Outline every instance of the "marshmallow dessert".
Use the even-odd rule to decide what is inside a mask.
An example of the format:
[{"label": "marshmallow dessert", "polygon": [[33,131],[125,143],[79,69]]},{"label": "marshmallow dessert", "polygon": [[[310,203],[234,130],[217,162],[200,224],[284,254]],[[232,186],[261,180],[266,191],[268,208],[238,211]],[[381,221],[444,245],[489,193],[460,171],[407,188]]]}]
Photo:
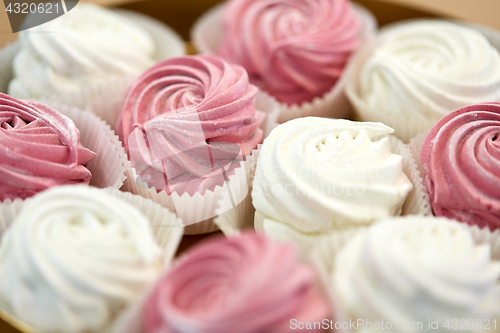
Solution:
[{"label": "marshmallow dessert", "polygon": [[149,69],[136,80],[129,89],[126,100],[116,127],[134,168],[146,183],[160,191],[194,194],[212,190],[218,185],[222,185],[228,174],[232,174],[235,167],[239,166],[239,162],[262,142],[263,132],[259,127],[267,114],[256,109],[254,102],[258,89],[248,81],[247,73],[242,67],[230,64],[218,57],[201,55],[172,58],[161,62]]},{"label": "marshmallow dessert", "polygon": [[133,13],[113,10],[89,3],[80,3],[61,17],[19,33],[20,48],[13,61],[14,76],[9,85],[8,93],[16,98],[37,99],[44,97],[58,97],[105,85],[113,79],[136,77],[143,71],[168,54],[164,49],[170,43],[173,55],[184,54],[182,42],[175,32],[152,19]]},{"label": "marshmallow dessert", "polygon": [[308,117],[293,120],[278,126],[264,142],[261,148],[252,192],[252,200],[256,209],[255,220],[255,228],[265,233],[279,238],[284,227],[300,234],[315,236],[319,234],[366,226],[380,219],[400,214],[405,198],[412,188],[412,184],[403,171],[403,156],[391,153],[390,139],[386,136],[394,131],[381,123],[355,122],[347,120]]},{"label": "marshmallow dessert", "polygon": [[86,165],[96,157],[96,153],[80,145],[80,133],[72,120],[49,106],[41,103],[30,101],[22,101],[0,93],[0,201],[7,199],[26,198],[54,186],[72,184],[89,184],[92,176]]},{"label": "marshmallow dessert", "polygon": [[281,111],[279,117],[280,123],[300,117],[315,116],[342,118],[347,117],[351,110],[344,93],[346,66],[355,52],[376,34],[377,22],[371,12],[357,3],[352,3],[348,0],[295,0],[291,1],[275,0],[229,0],[212,8],[199,18],[191,30],[191,39],[200,53],[220,55],[229,62],[241,65],[248,71],[251,82],[280,101]]},{"label": "marshmallow dessert", "polygon": [[225,6],[223,19],[224,35],[223,41],[217,53],[228,61],[242,66],[248,71],[251,81],[275,97],[279,101],[290,105],[312,100],[316,96],[320,97],[330,90],[338,81],[350,56],[361,44],[360,32],[362,25],[349,0],[320,1],[248,0],[229,0]]},{"label": "marshmallow dessert", "polygon": [[0,249],[0,307],[41,332],[105,332],[124,308],[139,296],[157,277],[161,269],[161,250],[155,242],[149,221],[138,209],[102,190],[80,185],[76,186],[63,186],[45,191],[30,199],[27,205],[2,235]]},{"label": "marshmallow dessert", "polygon": [[346,92],[360,120],[367,121],[380,121],[394,128],[396,136],[406,142],[418,133],[429,129],[441,118],[455,109],[471,104],[487,101],[500,101],[500,54],[481,33],[471,28],[450,22],[437,20],[417,20],[408,22],[398,23],[384,29],[373,43],[362,50],[353,62],[353,69],[347,83]]},{"label": "marshmallow dessert", "polygon": [[[18,98],[36,98],[75,91],[84,87],[104,82],[111,77],[131,75],[138,75],[145,69],[154,64],[155,43],[153,39],[143,27],[129,19],[103,7],[86,3],[80,3],[72,10],[58,18],[20,33],[19,41],[22,47],[13,61],[14,77],[9,86],[9,94]],[[51,31],[56,33],[46,33]]]},{"label": "marshmallow dessert", "polygon": [[[330,283],[338,310],[338,321],[363,319],[365,323],[370,322],[372,327],[368,325],[359,326],[357,330],[341,330],[341,332],[375,332],[374,323],[385,323],[384,328],[377,331],[409,332],[428,331],[430,323],[434,323],[433,332],[479,332],[453,324],[455,318],[465,318],[486,324],[491,322],[490,329],[495,330],[493,320],[500,315],[500,291],[499,287],[500,263],[492,258],[492,247],[490,243],[476,240],[472,229],[467,225],[443,218],[412,216],[410,217],[388,219],[375,224],[366,230],[360,231],[345,244],[334,258],[334,269],[330,276]],[[397,323],[411,323],[409,327],[398,327]],[[418,327],[412,323],[421,323]]]},{"label": "marshmallow dessert", "polygon": [[[299,322],[319,321],[330,316],[330,303],[322,294],[317,284],[317,278],[312,269],[299,261],[297,252],[292,245],[274,242],[261,235],[251,232],[229,238],[214,238],[195,247],[181,257],[158,281],[145,302],[142,316],[144,333],[162,332],[193,333],[201,332],[210,333],[227,332],[268,333],[289,332],[291,319],[295,319]],[[321,330],[307,330],[314,333]]]},{"label": "marshmallow dessert", "polygon": [[460,108],[442,118],[431,130],[426,137],[420,153],[420,158],[425,174],[425,183],[429,195],[431,206],[435,215],[446,217],[481,227],[489,227],[492,231],[500,228],[500,103],[481,103]]}]

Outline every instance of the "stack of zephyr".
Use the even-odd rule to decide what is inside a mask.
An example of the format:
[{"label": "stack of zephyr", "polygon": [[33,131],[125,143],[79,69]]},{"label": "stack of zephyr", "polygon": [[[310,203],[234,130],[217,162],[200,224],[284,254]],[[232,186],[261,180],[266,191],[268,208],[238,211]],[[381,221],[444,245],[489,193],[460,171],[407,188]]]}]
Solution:
[{"label": "stack of zephyr", "polygon": [[[373,13],[350,0],[227,0],[204,13],[191,28],[191,39],[199,54],[187,55],[183,40],[172,28],[144,14],[81,3],[61,17],[20,33],[18,40],[0,50],[0,317],[14,323],[23,332],[60,333],[152,333],[417,332],[500,332],[500,52],[500,32],[463,22],[434,19],[400,21],[379,29]],[[191,234],[205,239],[186,249]]]}]

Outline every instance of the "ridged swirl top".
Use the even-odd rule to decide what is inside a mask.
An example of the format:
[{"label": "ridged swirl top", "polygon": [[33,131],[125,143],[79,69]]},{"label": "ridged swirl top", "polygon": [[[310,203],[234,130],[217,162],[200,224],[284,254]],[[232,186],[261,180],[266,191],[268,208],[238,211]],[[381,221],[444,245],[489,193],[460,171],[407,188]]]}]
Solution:
[{"label": "ridged swirl top", "polygon": [[332,88],[339,79],[350,56],[360,46],[360,37],[361,23],[348,0],[256,0],[232,0],[227,3],[224,13],[224,38],[218,53],[230,62],[242,65],[248,72],[252,81],[264,90],[275,96],[279,101],[289,104],[300,104],[305,101],[310,101],[316,96],[320,97]]},{"label": "ridged swirl top", "polygon": [[492,230],[500,228],[500,103],[482,103],[461,108],[449,114],[443,118],[435,125],[427,136],[421,151],[421,161],[426,174],[425,183],[429,193],[433,210],[436,216],[443,216],[483,227],[487,226]]},{"label": "ridged swirl top", "polygon": [[[263,112],[255,110],[254,100],[258,89],[248,81],[248,75],[242,67],[230,64],[216,56],[199,56],[178,57],[165,60],[152,67],[136,80],[129,90],[126,101],[117,124],[118,133],[133,164],[138,168],[143,164],[151,167],[147,169],[150,186],[161,186],[166,174],[170,191],[202,192],[206,189],[214,186],[215,179],[224,180],[214,176],[238,157],[249,154],[261,141],[263,133],[259,127],[265,116]],[[152,159],[156,161],[163,159],[164,163],[152,163]],[[178,178],[182,180],[182,185],[176,186]],[[190,184],[186,189],[186,183]]]},{"label": "ridged swirl top", "polygon": [[500,54],[482,34],[472,29],[449,22],[424,20],[400,24],[381,33],[371,54],[364,64],[359,78],[360,82],[361,96],[368,108],[384,113],[424,119],[437,120],[455,109],[471,104],[487,101],[500,101]]},{"label": "ridged swirl top", "polygon": [[156,278],[161,268],[160,251],[153,238],[148,220],[140,211],[126,203],[98,189],[82,186],[62,186],[44,192],[36,196],[3,234],[0,246],[0,299],[7,302],[16,317],[42,332],[104,332],[106,327],[126,305],[140,295],[141,291]]},{"label": "ridged swirl top", "polygon": [[[491,246],[487,244],[477,245],[468,227],[455,221],[442,218],[414,217],[388,219],[379,223],[353,237],[338,253],[332,282],[335,287],[336,298],[341,308],[349,314],[351,318],[362,318],[366,321],[393,323],[393,332],[417,332],[428,328],[429,323],[438,320],[440,329],[435,332],[463,332],[463,328],[454,331],[452,320],[462,318],[485,321],[494,315],[498,315],[500,263],[491,259]],[[411,323],[411,329],[400,327],[396,329],[398,323]],[[415,322],[420,322],[424,325],[419,330],[414,326]],[[367,328],[362,332],[376,332],[381,330]],[[443,327],[449,319],[450,329]]]},{"label": "ridged swirl top", "polygon": [[96,157],[95,153],[85,148],[79,144],[79,132],[72,120],[45,104],[29,101],[22,101],[0,93],[0,200],[30,197],[38,192],[53,186],[78,183],[89,184],[92,175],[85,165]]},{"label": "ridged swirl top", "polygon": [[345,120],[307,117],[293,120],[278,126],[265,141],[260,151],[252,194],[253,203],[256,209],[266,217],[284,223],[302,232],[322,232],[368,224],[378,219],[398,214],[407,195],[412,188],[412,184],[403,172],[403,156],[391,154],[389,138],[374,139],[392,133],[392,129],[380,123],[356,122]]},{"label": "ridged swirl top", "polygon": [[252,333],[279,333],[290,332],[290,321],[295,318],[300,322],[323,320],[329,316],[329,303],[318,290],[315,277],[311,269],[298,261],[297,253],[291,245],[274,242],[261,235],[246,233],[229,239],[218,238],[198,246],[185,255],[166,275],[159,279],[144,308],[143,324],[146,333],[162,332],[191,333],[203,332],[208,333],[231,332]]},{"label": "ridged swirl top", "polygon": [[134,22],[108,9],[95,5],[81,2],[66,14],[46,23],[21,32],[19,38],[21,45],[21,49],[14,59],[14,78],[9,85],[9,94],[19,98],[36,98],[53,94],[68,93],[113,77],[124,75],[138,75],[154,63],[155,44],[152,38],[146,30]]}]

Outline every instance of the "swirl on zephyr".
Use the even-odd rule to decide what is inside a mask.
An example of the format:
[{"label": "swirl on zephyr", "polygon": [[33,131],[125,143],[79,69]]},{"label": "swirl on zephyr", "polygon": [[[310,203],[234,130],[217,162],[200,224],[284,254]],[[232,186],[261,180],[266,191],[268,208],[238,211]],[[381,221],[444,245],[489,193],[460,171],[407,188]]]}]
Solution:
[{"label": "swirl on zephyr", "polygon": [[238,164],[233,162],[249,154],[262,140],[263,132],[259,127],[265,116],[263,112],[255,110],[254,99],[258,89],[249,83],[247,73],[242,67],[230,64],[217,56],[184,56],[163,61],[146,71],[130,88],[121,114],[117,126],[118,133],[132,162],[137,169],[143,168],[147,174],[147,183],[159,189],[165,188],[165,177],[169,191],[186,191],[191,194],[213,188],[222,181],[221,170],[233,169]]},{"label": "swirl on zephyr", "polygon": [[114,77],[131,75],[136,76],[149,67],[154,64],[155,43],[152,37],[146,30],[135,22],[111,10],[92,4],[80,2],[76,7],[58,18],[41,25],[20,32],[19,37],[21,47],[13,62],[14,77],[9,86],[9,94],[16,97],[29,99],[58,94],[70,93],[85,87],[104,82]]},{"label": "swirl on zephyr", "polygon": [[425,20],[401,24],[382,32],[375,43],[372,53],[365,62],[359,76],[361,96],[368,108],[381,113],[407,116],[419,119],[439,119],[453,110],[471,104],[487,101],[500,101],[500,54],[482,34],[472,29],[449,22]]},{"label": "swirl on zephyr", "polygon": [[34,198],[3,235],[0,250],[0,299],[8,302],[14,315],[38,330],[45,332],[105,332],[105,328],[126,305],[138,297],[145,287],[154,281],[161,269],[160,250],[153,237],[148,220],[138,209],[98,189],[84,186],[62,186],[41,193]]},{"label": "swirl on zephyr", "polygon": [[92,174],[85,166],[96,157],[95,153],[85,148],[79,144],[79,132],[72,120],[46,105],[41,103],[30,101],[22,101],[0,93],[0,201],[7,199],[26,198],[53,186],[69,184],[89,184]]},{"label": "swirl on zephyr", "polygon": [[[376,322],[384,321],[393,323],[404,322],[423,322],[424,331],[430,317],[441,325],[452,318],[488,319],[498,314],[500,263],[491,259],[492,249],[489,244],[476,244],[470,230],[466,225],[443,218],[410,216],[403,218],[396,218],[385,220],[355,235],[340,251],[336,257],[335,271],[331,279],[339,305],[353,317]],[[403,328],[394,332],[405,332]]]},{"label": "swirl on zephyr", "polygon": [[257,211],[267,218],[286,224],[302,232],[323,232],[369,224],[378,219],[399,214],[404,201],[413,186],[403,171],[403,156],[391,153],[389,137],[374,139],[394,132],[391,128],[380,123],[356,122],[345,120],[307,117],[296,119],[280,125],[274,129],[261,147],[252,193],[253,203]]},{"label": "swirl on zephyr", "polygon": [[492,230],[500,228],[500,103],[482,103],[461,108],[449,114],[443,118],[435,125],[427,136],[421,151],[421,161],[426,174],[425,183],[428,190],[433,210],[436,216],[443,216],[482,227],[488,227]]},{"label": "swirl on zephyr", "polygon": [[221,332],[272,333],[290,332],[290,319],[296,319],[300,322],[319,321],[329,316],[329,302],[319,292],[313,270],[298,261],[298,256],[292,245],[275,242],[255,233],[243,233],[245,234],[227,239],[221,238],[204,243],[189,252],[164,276],[160,278],[150,295],[143,310],[143,325],[147,333],[159,332],[186,333],[217,333]]},{"label": "swirl on zephyr", "polygon": [[243,66],[248,72],[253,82],[264,90],[275,96],[279,101],[289,104],[300,104],[305,101],[312,101],[314,97],[321,97],[332,88],[339,79],[350,56],[360,46],[360,37],[361,23],[349,1],[345,0],[314,0],[310,1],[300,0],[232,0],[227,3],[224,14],[224,38],[218,54],[229,61]]}]

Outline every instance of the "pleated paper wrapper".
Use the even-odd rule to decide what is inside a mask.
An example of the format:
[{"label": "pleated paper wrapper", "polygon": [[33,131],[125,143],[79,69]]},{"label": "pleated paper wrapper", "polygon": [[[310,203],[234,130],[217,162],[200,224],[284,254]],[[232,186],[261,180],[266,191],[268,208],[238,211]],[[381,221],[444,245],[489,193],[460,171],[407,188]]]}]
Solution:
[{"label": "pleated paper wrapper", "polygon": [[420,157],[421,150],[423,146],[426,137],[429,131],[426,131],[418,134],[410,140],[408,146],[413,159],[414,159],[417,170],[421,176],[419,180],[420,181],[419,186],[422,189],[420,198],[419,205],[427,207],[429,212],[425,215],[433,215],[432,208],[429,195],[426,187],[424,181],[426,175],[421,162]]},{"label": "pleated paper wrapper", "polygon": [[247,193],[243,198],[244,191],[240,191],[240,188],[231,189],[231,193],[235,193],[240,196],[235,198],[237,203],[232,210],[230,204],[232,203],[229,191],[223,192],[223,196],[219,201],[218,207],[216,211],[217,215],[214,222],[223,233],[227,236],[236,235],[247,229],[254,229],[254,223],[255,209],[252,203],[251,191],[257,165],[258,156],[262,145],[258,145],[257,149],[253,150],[251,155],[246,158],[244,167],[246,172],[247,182]]}]

